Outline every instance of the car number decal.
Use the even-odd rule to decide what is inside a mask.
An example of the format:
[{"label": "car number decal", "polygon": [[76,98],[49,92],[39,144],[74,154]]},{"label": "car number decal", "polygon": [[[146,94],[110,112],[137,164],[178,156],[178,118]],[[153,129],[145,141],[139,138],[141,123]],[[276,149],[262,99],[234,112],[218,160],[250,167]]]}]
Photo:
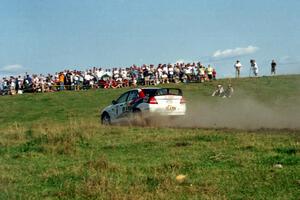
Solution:
[{"label": "car number decal", "polygon": [[171,105],[169,105],[165,108],[167,109],[165,110],[172,111],[176,110],[176,107]]}]

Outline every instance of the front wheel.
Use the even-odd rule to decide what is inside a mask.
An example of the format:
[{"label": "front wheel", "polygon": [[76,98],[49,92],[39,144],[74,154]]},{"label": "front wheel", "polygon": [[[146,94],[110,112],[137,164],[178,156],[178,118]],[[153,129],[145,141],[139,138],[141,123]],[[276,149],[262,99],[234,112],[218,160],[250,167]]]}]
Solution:
[{"label": "front wheel", "polygon": [[110,116],[106,113],[104,113],[101,118],[101,121],[102,125],[111,125],[111,121]]}]

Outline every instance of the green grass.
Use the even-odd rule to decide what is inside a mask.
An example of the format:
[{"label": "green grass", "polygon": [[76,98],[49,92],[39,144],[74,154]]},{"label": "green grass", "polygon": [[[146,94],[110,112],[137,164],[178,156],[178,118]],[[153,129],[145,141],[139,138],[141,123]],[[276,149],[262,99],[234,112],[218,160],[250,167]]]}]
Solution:
[{"label": "green grass", "polygon": [[[103,90],[55,93],[0,97],[0,199],[165,199],[300,199],[300,131],[296,129],[266,129],[256,130],[181,128],[113,126],[105,128],[99,124],[99,111],[127,89]],[[183,91],[189,103],[206,102],[228,105],[231,101],[210,97],[211,92],[217,83],[232,83],[235,89],[234,99],[245,98],[245,94],[278,110],[291,108],[293,104],[300,104],[300,76],[280,76],[276,77],[263,77],[258,79],[222,80],[214,83],[178,85]],[[177,182],[175,177],[180,174],[188,176],[183,183]],[[276,168],[275,164],[281,164],[283,168]]]}]

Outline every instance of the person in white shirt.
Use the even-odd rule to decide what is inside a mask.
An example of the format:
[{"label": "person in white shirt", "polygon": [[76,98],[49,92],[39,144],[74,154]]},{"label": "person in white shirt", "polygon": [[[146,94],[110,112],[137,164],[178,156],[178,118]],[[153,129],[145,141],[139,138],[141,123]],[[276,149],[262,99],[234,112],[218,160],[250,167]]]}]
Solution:
[{"label": "person in white shirt", "polygon": [[96,68],[94,74],[97,80],[100,80],[103,74],[103,72],[101,68],[97,69],[99,68]]},{"label": "person in white shirt", "polygon": [[234,66],[234,67],[236,71],[236,78],[239,78],[240,76],[240,71],[242,67],[242,65],[239,60],[237,60]]},{"label": "person in white shirt", "polygon": [[121,69],[121,75],[122,79],[127,79],[127,73],[126,69],[122,68],[124,69]]},{"label": "person in white shirt", "polygon": [[44,93],[45,91],[45,82],[46,82],[45,78],[41,73],[39,77],[38,91]]},{"label": "person in white shirt", "polygon": [[164,64],[163,67],[163,74],[167,74],[168,76],[168,68],[166,64]]},{"label": "person in white shirt", "polygon": [[2,79],[0,79],[0,95],[4,87],[4,78]]},{"label": "person in white shirt", "polygon": [[119,78],[119,69],[118,68],[114,68],[113,73],[113,77],[115,80]]},{"label": "person in white shirt", "polygon": [[158,79],[161,83],[162,81],[162,79],[163,71],[161,67],[158,67],[157,69],[157,73]]},{"label": "person in white shirt", "polygon": [[201,66],[199,69],[200,81],[201,83],[205,81],[205,72],[206,70],[204,66]]},{"label": "person in white shirt", "polygon": [[75,91],[79,90],[79,76],[78,73],[77,75],[75,71],[72,75],[73,77],[74,83],[74,87]]},{"label": "person in white shirt", "polygon": [[207,69],[206,69],[209,81],[210,80],[212,80],[212,79],[213,75],[212,77],[213,72],[213,68],[209,65],[208,65]]},{"label": "person in white shirt", "polygon": [[251,68],[255,77],[259,76],[258,75],[258,66],[255,60],[250,60],[251,66]]},{"label": "person in white shirt", "polygon": [[84,76],[84,79],[89,82],[91,79],[91,78],[90,74],[86,73]]},{"label": "person in white shirt", "polygon": [[168,76],[167,72],[163,71],[162,78],[162,84],[167,83],[169,83]]},{"label": "person in white shirt", "polygon": [[168,67],[168,69],[169,81],[173,81],[174,74],[174,70],[173,65],[169,64]]},{"label": "person in white shirt", "polygon": [[191,69],[188,63],[186,66],[185,64],[184,70],[185,74],[189,75],[193,72],[191,72]]},{"label": "person in white shirt", "polygon": [[37,75],[33,75],[33,80],[32,78],[33,86],[33,90],[36,92],[38,92],[39,88],[39,79]]},{"label": "person in white shirt", "polygon": [[107,69],[105,73],[103,74],[108,76],[111,77],[112,77],[113,74],[110,69]]}]

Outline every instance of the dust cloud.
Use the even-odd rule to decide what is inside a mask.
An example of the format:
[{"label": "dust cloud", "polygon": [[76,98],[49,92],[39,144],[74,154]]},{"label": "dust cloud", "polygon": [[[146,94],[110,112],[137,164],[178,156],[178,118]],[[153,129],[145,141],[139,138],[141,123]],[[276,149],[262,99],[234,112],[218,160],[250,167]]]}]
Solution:
[{"label": "dust cloud", "polygon": [[[231,98],[219,99],[216,101],[198,101],[197,103],[194,101],[189,104],[187,114],[183,119],[177,119],[175,122],[175,126],[182,127],[219,128],[224,128],[245,129],[249,130],[254,129],[260,129],[264,128],[269,129],[300,129],[300,106],[299,104],[284,102],[285,106],[268,105],[268,101],[263,103],[248,96],[235,98],[234,96]],[[219,97],[211,97],[215,99]]]},{"label": "dust cloud", "polygon": [[254,130],[261,129],[287,129],[300,130],[300,103],[298,99],[282,99],[279,101],[274,98],[273,102],[266,102],[260,101],[241,92],[238,95],[234,94],[231,98],[211,97],[188,99],[186,116],[182,117],[164,117],[151,115],[143,116],[142,119],[134,117],[135,118],[128,118],[124,121],[121,121],[117,124],[128,126],[145,126],[164,127],[187,128],[215,128],[220,129],[224,128],[233,129]]}]

